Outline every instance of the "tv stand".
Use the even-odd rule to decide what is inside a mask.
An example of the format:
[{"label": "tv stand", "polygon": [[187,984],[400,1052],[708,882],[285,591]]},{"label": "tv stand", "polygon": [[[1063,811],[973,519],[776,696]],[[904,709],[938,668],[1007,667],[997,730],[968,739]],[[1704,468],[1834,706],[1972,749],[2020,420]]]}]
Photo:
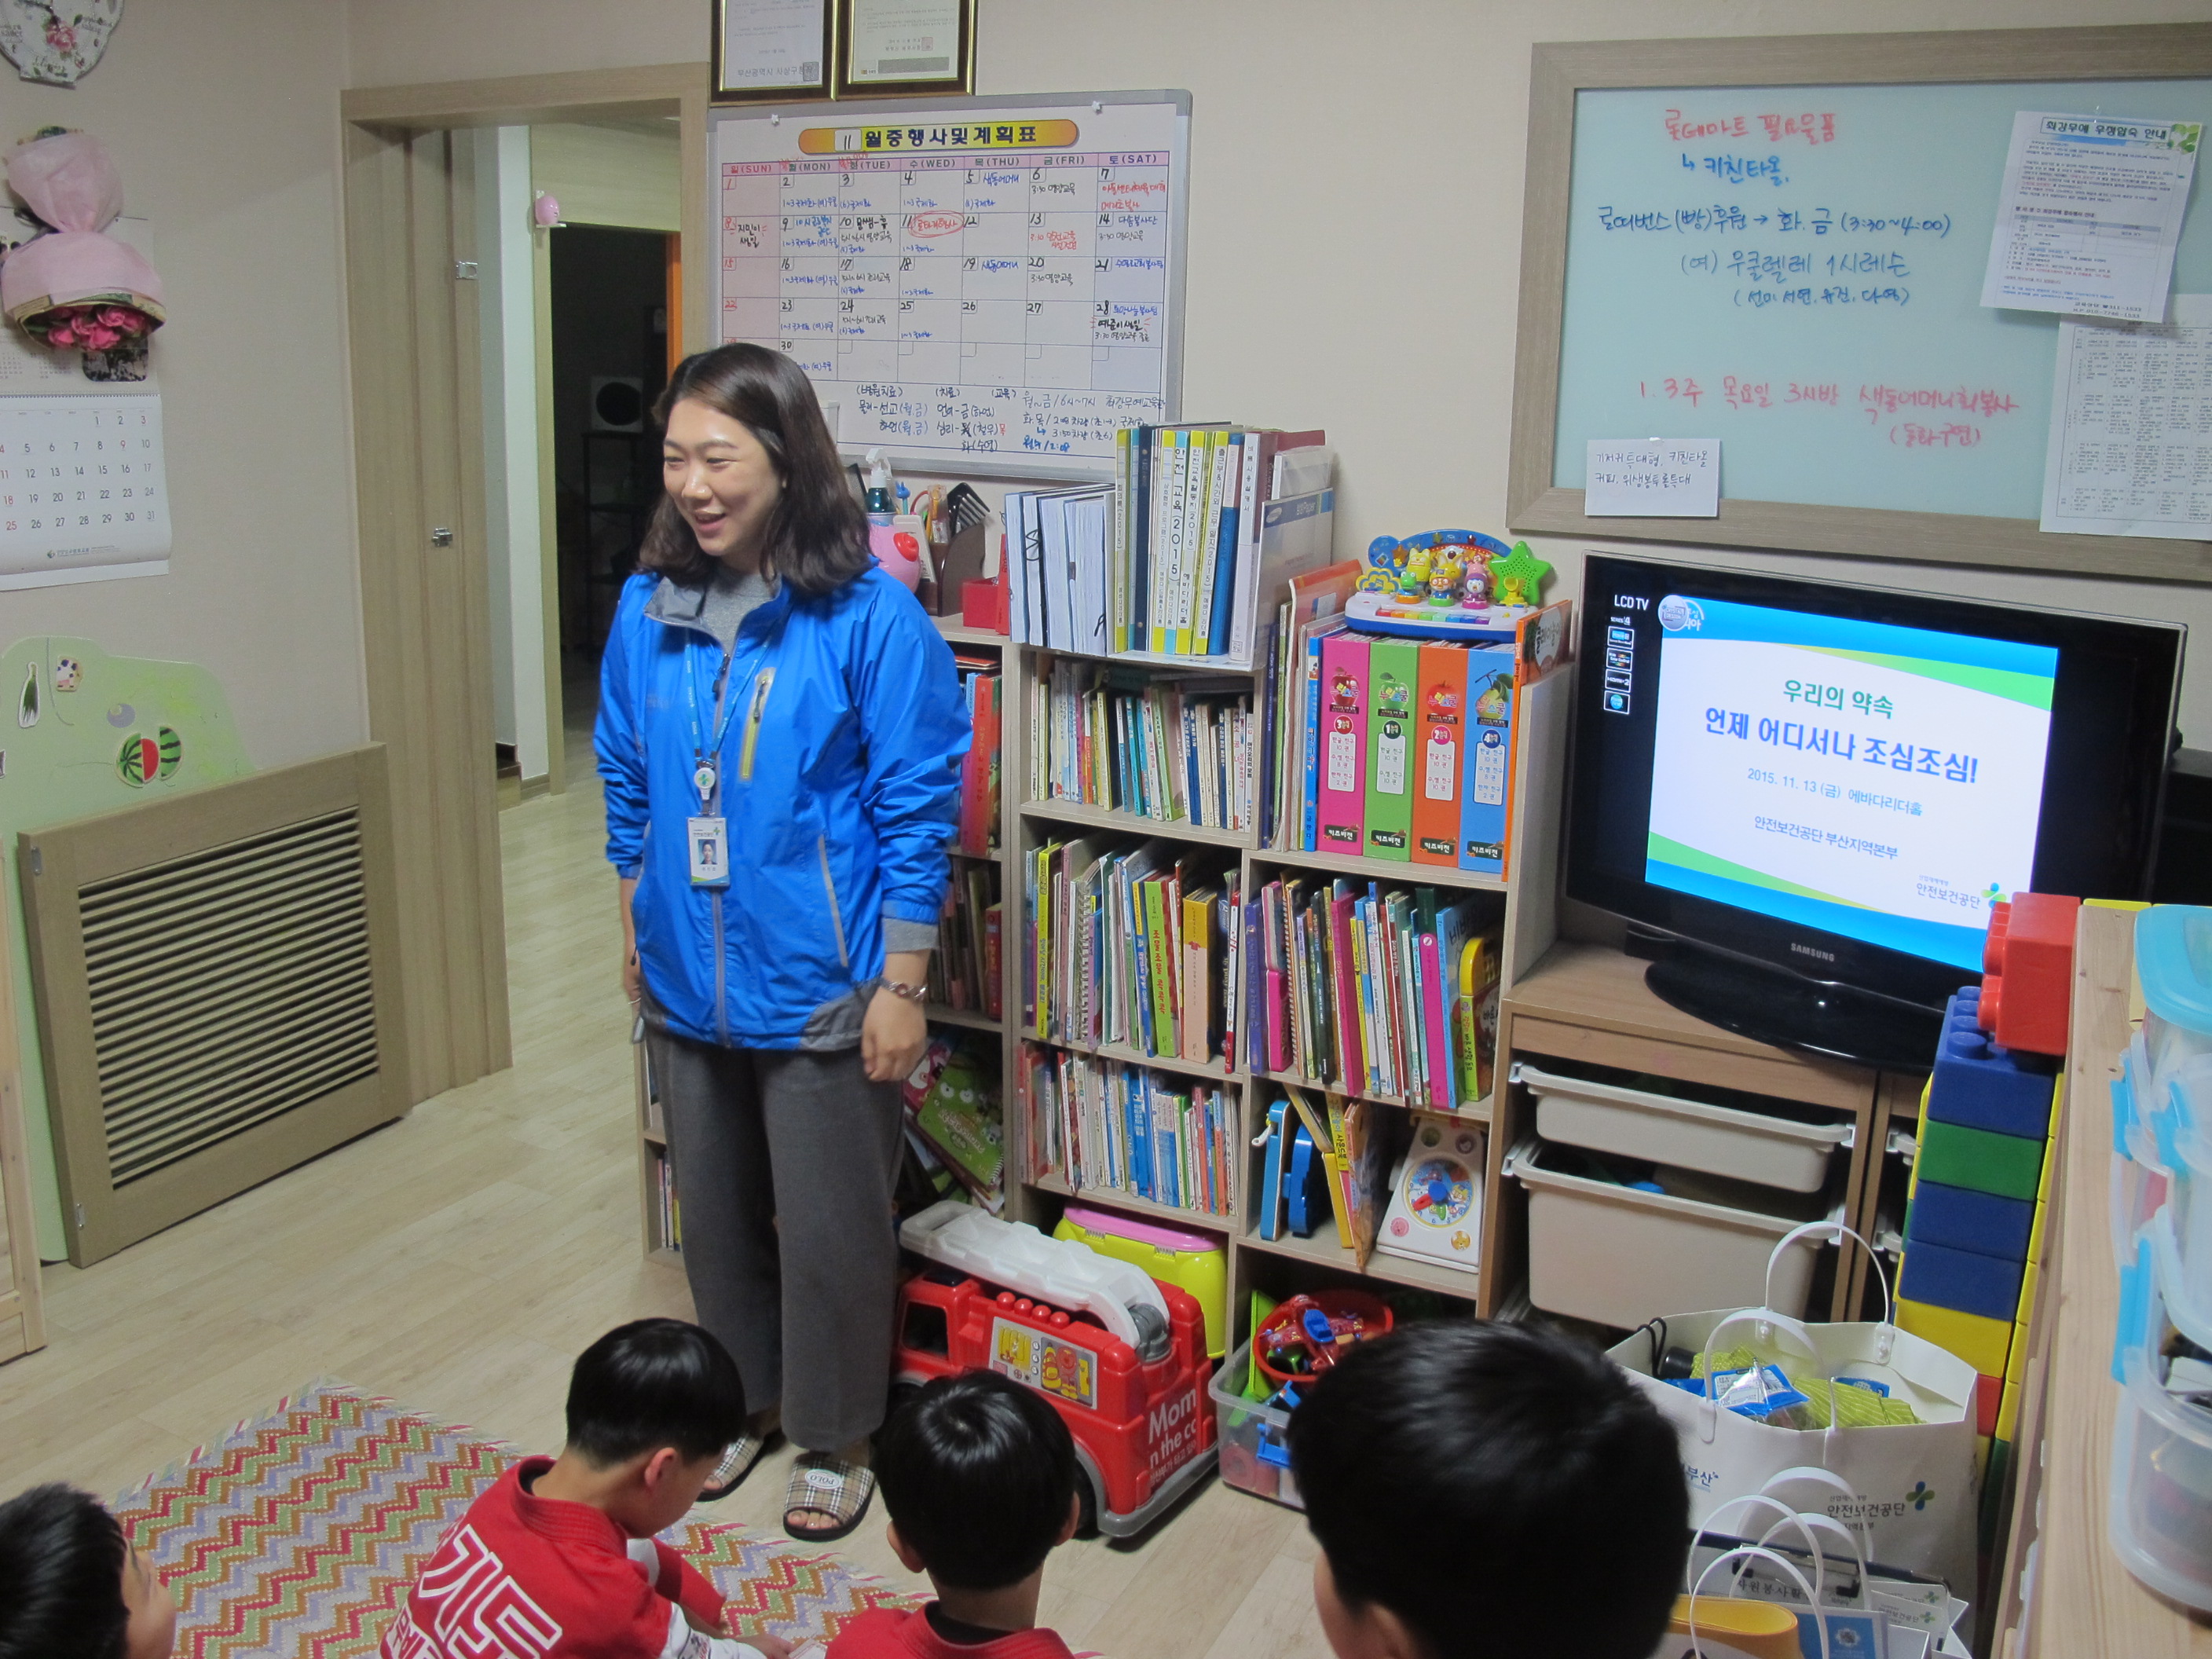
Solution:
[{"label": "tv stand", "polygon": [[1824,984],[1782,969],[1679,944],[1647,966],[1644,981],[1654,995],[1684,1013],[1758,1042],[1886,1070],[1925,1070],[1936,1048],[1942,1025],[1942,1013],[1839,985]]}]

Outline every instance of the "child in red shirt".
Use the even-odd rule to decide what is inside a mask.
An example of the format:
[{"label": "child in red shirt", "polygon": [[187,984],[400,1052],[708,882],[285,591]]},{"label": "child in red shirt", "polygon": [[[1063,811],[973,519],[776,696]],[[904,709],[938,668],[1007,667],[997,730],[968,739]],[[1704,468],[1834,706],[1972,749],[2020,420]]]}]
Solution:
[{"label": "child in red shirt", "polygon": [[850,1621],[828,1647],[828,1659],[1070,1659],[1070,1650],[1057,1634],[1035,1626],[1044,1562],[1049,1551],[1072,1536],[1078,1524],[1077,1465],[1072,1436],[1056,1412],[1036,1394],[996,1373],[979,1370],[930,1382],[879,1431],[872,1464],[890,1519],[888,1542],[908,1571],[927,1573],[939,1598],[916,1612],[875,1609]]},{"label": "child in red shirt", "polygon": [[743,1389],[734,1361],[710,1333],[679,1320],[650,1318],[618,1328],[599,1339],[576,1362],[567,1401],[568,1443],[558,1458],[527,1457],[507,1469],[441,1542],[382,1640],[382,1659],[787,1659],[787,1644],[763,1634],[738,1641],[725,1620],[723,1599],[703,1577],[655,1536],[690,1510],[747,1419]]}]

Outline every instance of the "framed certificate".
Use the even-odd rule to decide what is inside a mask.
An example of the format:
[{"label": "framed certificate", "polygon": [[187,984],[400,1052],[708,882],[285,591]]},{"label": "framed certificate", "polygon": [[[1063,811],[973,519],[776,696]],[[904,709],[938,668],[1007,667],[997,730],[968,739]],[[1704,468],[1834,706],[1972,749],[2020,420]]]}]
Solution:
[{"label": "framed certificate", "polygon": [[975,44],[976,0],[835,0],[836,36],[835,96],[843,98],[944,94],[967,95],[973,92]]},{"label": "framed certificate", "polygon": [[791,101],[830,96],[831,68],[835,43],[832,0],[713,0],[713,103],[729,104],[767,100]]}]

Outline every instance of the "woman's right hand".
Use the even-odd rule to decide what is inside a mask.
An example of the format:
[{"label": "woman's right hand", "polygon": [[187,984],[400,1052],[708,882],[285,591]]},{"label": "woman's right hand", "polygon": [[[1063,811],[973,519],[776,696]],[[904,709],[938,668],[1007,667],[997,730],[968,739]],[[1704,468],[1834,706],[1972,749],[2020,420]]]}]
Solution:
[{"label": "woman's right hand", "polygon": [[618,901],[623,934],[622,981],[624,996],[634,1009],[641,1007],[642,979],[636,945],[632,906],[638,878],[626,877],[619,881]]}]

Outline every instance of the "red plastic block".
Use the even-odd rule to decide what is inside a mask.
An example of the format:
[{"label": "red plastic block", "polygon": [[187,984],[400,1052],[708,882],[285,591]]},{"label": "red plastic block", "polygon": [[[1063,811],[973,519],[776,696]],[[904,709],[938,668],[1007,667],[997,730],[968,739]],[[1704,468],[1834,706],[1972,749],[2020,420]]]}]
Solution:
[{"label": "red plastic block", "polygon": [[1003,578],[987,581],[971,578],[962,586],[963,622],[965,626],[1006,635],[1008,630],[1008,590]]},{"label": "red plastic block", "polygon": [[1984,949],[1984,973],[1978,1010],[1978,1024],[2002,1048],[2057,1056],[2065,1054],[2075,931],[2081,900],[2069,896],[2021,891],[1994,907]]},{"label": "red plastic block", "polygon": [[1984,1374],[1978,1375],[1976,1387],[1976,1432],[1978,1436],[1989,1437],[1995,1433],[2005,1384],[2002,1378]]}]

